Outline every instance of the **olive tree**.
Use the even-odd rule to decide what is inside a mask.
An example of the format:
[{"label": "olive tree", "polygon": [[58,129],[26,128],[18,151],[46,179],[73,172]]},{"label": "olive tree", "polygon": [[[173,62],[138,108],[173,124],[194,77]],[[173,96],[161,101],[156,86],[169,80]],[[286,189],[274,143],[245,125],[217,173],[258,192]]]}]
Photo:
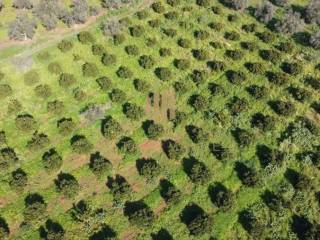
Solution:
[{"label": "olive tree", "polygon": [[275,24],[275,29],[279,32],[288,34],[292,34],[300,31],[303,29],[304,25],[305,24],[303,19],[301,18],[301,14],[297,12],[295,12],[291,9],[288,9],[281,20]]},{"label": "olive tree", "polygon": [[274,15],[276,10],[273,4],[272,4],[268,1],[266,1],[259,5],[258,5],[255,11],[254,15],[260,22],[267,23],[273,19]]},{"label": "olive tree", "polygon": [[320,31],[317,32],[311,36],[310,40],[310,44],[313,48],[318,49],[320,49]]},{"label": "olive tree", "polygon": [[12,5],[14,8],[21,9],[31,9],[33,8],[33,4],[32,3],[30,0],[14,0]]},{"label": "olive tree", "polygon": [[24,41],[28,39],[32,39],[35,34],[35,30],[37,26],[35,21],[27,16],[27,15],[23,13],[17,15],[16,19],[9,23],[9,28],[8,32],[9,38],[15,40]]},{"label": "olive tree", "polygon": [[305,10],[305,18],[306,22],[311,23],[315,23],[320,24],[320,1],[318,0],[310,0],[310,1]]},{"label": "olive tree", "polygon": [[58,21],[61,16],[61,8],[58,0],[41,0],[35,7],[33,12],[35,16],[39,18],[42,24],[47,30],[51,30],[56,28]]}]

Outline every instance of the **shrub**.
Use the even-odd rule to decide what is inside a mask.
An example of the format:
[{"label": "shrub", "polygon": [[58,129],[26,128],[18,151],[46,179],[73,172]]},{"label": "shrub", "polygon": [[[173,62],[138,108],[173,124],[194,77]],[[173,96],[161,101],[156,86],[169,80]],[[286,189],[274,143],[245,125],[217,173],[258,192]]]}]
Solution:
[{"label": "shrub", "polygon": [[96,80],[96,81],[99,86],[101,90],[106,91],[110,89],[112,85],[112,84],[111,80],[107,77],[103,76],[104,77],[101,77],[97,79]]},{"label": "shrub", "polygon": [[239,41],[240,39],[240,34],[234,31],[230,31],[232,32],[227,32],[224,34],[224,38],[228,40],[235,41]]},{"label": "shrub", "polygon": [[229,110],[231,114],[235,116],[246,110],[247,110],[248,106],[248,101],[246,99],[237,97],[236,96],[231,99],[231,100],[227,105]]},{"label": "shrub", "polygon": [[57,62],[53,62],[49,64],[48,67],[48,71],[53,74],[60,75],[62,72],[63,71],[61,65]]},{"label": "shrub", "polygon": [[268,31],[263,31],[265,32],[261,32],[257,33],[257,35],[261,41],[263,41],[265,43],[271,43],[275,41],[276,40],[276,36],[272,33]]},{"label": "shrub", "polygon": [[91,33],[87,31],[83,31],[79,33],[78,36],[78,40],[83,44],[87,44],[94,43],[95,41],[95,40]]},{"label": "shrub", "polygon": [[161,172],[161,168],[155,159],[138,159],[136,163],[138,171],[140,175],[145,177],[148,181],[152,180],[158,176],[159,176]]},{"label": "shrub", "polygon": [[184,38],[180,38],[178,41],[178,45],[183,48],[190,48],[192,44],[191,40]]},{"label": "shrub", "polygon": [[141,57],[140,55],[139,62],[140,66],[146,69],[150,69],[154,66],[156,62],[155,60],[152,56],[148,55],[142,55]]},{"label": "shrub", "polygon": [[120,66],[118,70],[117,69],[117,73],[118,77],[123,78],[129,78],[133,77],[133,73],[129,68],[124,66]]},{"label": "shrub", "polygon": [[95,77],[99,72],[98,68],[97,67],[94,63],[85,63],[82,67],[82,71],[84,76],[87,77]]},{"label": "shrub", "polygon": [[60,134],[65,136],[71,133],[75,128],[75,124],[71,118],[64,118],[60,119],[57,123],[57,126],[59,131],[59,135]]},{"label": "shrub", "polygon": [[281,55],[278,51],[274,50],[260,50],[259,55],[260,53],[260,57],[264,60],[269,61],[275,64],[276,63],[278,63],[281,59]]},{"label": "shrub", "polygon": [[175,187],[172,183],[165,179],[161,179],[160,182],[159,186],[160,190],[160,194],[164,199],[167,204],[174,204],[178,203],[181,199],[182,195],[181,191]]},{"label": "shrub", "polygon": [[290,102],[278,100],[270,103],[271,107],[278,115],[289,116],[294,114],[296,110],[294,105]]},{"label": "shrub", "polygon": [[50,142],[50,141],[47,135],[43,133],[39,133],[36,131],[33,135],[31,139],[27,142],[27,148],[28,148],[32,151],[36,151],[41,150],[41,149],[46,147]]},{"label": "shrub", "polygon": [[248,33],[252,33],[256,31],[257,29],[257,25],[254,23],[250,24],[246,24],[242,25],[242,30],[243,30]]},{"label": "shrub", "polygon": [[226,50],[225,55],[233,60],[237,61],[242,59],[244,56],[243,52],[239,50]]},{"label": "shrub", "polygon": [[52,95],[51,89],[49,85],[47,84],[43,84],[36,86],[34,90],[36,96],[41,98],[46,99]]},{"label": "shrub", "polygon": [[223,71],[226,69],[226,64],[224,62],[216,60],[212,60],[214,61],[209,61],[207,64],[209,68],[213,71],[218,71],[216,72]]},{"label": "shrub", "polygon": [[137,120],[141,119],[144,114],[144,112],[143,108],[139,106],[134,103],[125,103],[123,106],[123,112],[126,116],[128,118],[133,120]]},{"label": "shrub", "polygon": [[3,99],[13,94],[11,93],[13,92],[11,86],[7,84],[1,84],[0,87],[0,99]]},{"label": "shrub", "polygon": [[108,139],[113,139],[115,138],[121,133],[122,129],[119,123],[110,116],[107,116],[102,122],[102,128],[101,126],[103,136]]},{"label": "shrub", "polygon": [[197,205],[193,203],[190,203],[185,207],[180,215],[180,219],[185,223],[189,231],[190,235],[192,235],[196,237],[210,232],[212,228],[212,220],[210,216],[206,213],[205,214],[204,210]]},{"label": "shrub", "polygon": [[[113,35],[113,41],[114,45],[119,45],[125,42],[126,38],[124,34],[119,34],[121,33]],[[137,32],[134,33],[137,34]]]},{"label": "shrub", "polygon": [[244,64],[246,65],[245,66],[248,70],[249,71],[254,74],[263,74],[265,72],[265,68],[263,64],[259,62],[248,62]]},{"label": "shrub", "polygon": [[120,152],[124,153],[125,154],[136,154],[138,150],[135,142],[132,138],[128,137],[122,137],[118,143],[117,144],[118,149],[119,147]]},{"label": "shrub", "polygon": [[186,133],[187,131],[188,135],[193,142],[199,144],[197,143],[202,143],[207,141],[209,137],[209,134],[201,128],[193,125],[188,125],[186,128]]},{"label": "shrub", "polygon": [[189,102],[193,108],[197,111],[201,111],[205,110],[208,106],[209,104],[208,99],[201,95],[194,95],[190,97]]},{"label": "shrub", "polygon": [[31,131],[35,129],[36,127],[36,122],[32,116],[28,114],[23,114],[25,115],[18,115],[15,120],[15,124],[18,129],[25,132]]},{"label": "shrub", "polygon": [[250,187],[256,186],[255,185],[259,182],[258,175],[254,169],[249,167],[242,163],[238,162],[236,162],[235,166],[235,170],[237,173],[238,178],[239,178],[243,185]]},{"label": "shrub", "polygon": [[137,201],[135,202],[126,202],[124,210],[124,215],[127,216],[131,224],[141,228],[149,228],[155,220],[155,216],[153,212],[150,207],[145,204],[145,203],[141,201]]},{"label": "shrub", "polygon": [[106,173],[110,171],[112,169],[112,165],[110,161],[103,156],[98,152],[95,153],[90,155],[90,160],[89,167],[92,171],[92,172],[98,176],[102,176]]},{"label": "shrub", "polygon": [[167,81],[172,77],[172,74],[169,68],[163,67],[158,67],[157,69],[156,67],[155,73],[156,75],[160,80]]},{"label": "shrub", "polygon": [[161,57],[171,56],[172,54],[172,52],[170,48],[160,48],[159,53]]},{"label": "shrub", "polygon": [[60,76],[59,80],[59,84],[61,87],[66,89],[70,87],[76,83],[76,79],[74,75],[72,74],[66,73],[62,73]]},{"label": "shrub", "polygon": [[163,29],[163,33],[167,36],[172,38],[176,36],[177,34],[177,30],[172,28],[165,28],[167,29]]},{"label": "shrub", "polygon": [[116,89],[118,88],[114,89],[109,93],[109,96],[112,102],[118,103],[122,103],[126,100],[126,96],[125,92],[120,89]]},{"label": "shrub", "polygon": [[24,82],[27,86],[31,86],[37,83],[38,81],[39,83],[40,77],[39,73],[35,70],[32,70],[28,71],[28,72],[24,74]]},{"label": "shrub", "polygon": [[206,82],[206,81],[208,77],[208,72],[205,70],[193,70],[192,74],[191,75],[192,80],[196,85],[200,85]]},{"label": "shrub", "polygon": [[233,196],[232,192],[225,187],[225,186],[220,183],[216,183],[215,185],[211,186],[209,186],[209,190],[208,190],[210,198],[213,204],[224,211],[229,210],[233,202]]},{"label": "shrub", "polygon": [[84,135],[76,135],[72,137],[70,141],[73,152],[74,151],[79,154],[83,154],[87,153],[91,150],[93,146],[92,143],[90,143]]},{"label": "shrub", "polygon": [[25,199],[25,208],[23,212],[25,222],[35,222],[39,221],[45,217],[46,213],[46,208],[47,206],[43,199],[43,197],[38,194],[34,193],[36,194],[29,194]]},{"label": "shrub", "polygon": [[250,85],[247,89],[248,93],[253,97],[256,99],[261,99],[267,95],[267,88],[263,86],[254,85]]},{"label": "shrub", "polygon": [[151,6],[151,8],[155,11],[153,12],[160,13],[164,13],[165,9],[165,8],[162,4],[161,2],[154,2]]},{"label": "shrub", "polygon": [[193,50],[193,55],[197,60],[202,61],[206,60],[210,57],[210,53],[206,50],[202,49],[197,49],[199,50]]},{"label": "shrub", "polygon": [[56,180],[55,181],[56,188],[58,192],[62,193],[65,197],[70,198],[72,198],[76,196],[80,188],[78,182],[75,177],[70,174],[60,172],[62,173],[59,173]]},{"label": "shrub", "polygon": [[243,129],[237,128],[233,133],[235,139],[239,146],[240,147],[246,147],[250,145],[253,142],[254,138],[253,134],[248,131]]},{"label": "shrub", "polygon": [[189,69],[191,64],[189,59],[175,59],[174,62],[174,64],[177,69],[184,70]]},{"label": "shrub", "polygon": [[245,73],[241,71],[228,70],[226,73],[227,78],[232,84],[239,85],[245,81],[246,79],[247,78]]},{"label": "shrub", "polygon": [[265,115],[261,113],[257,113],[252,116],[252,120],[251,121],[252,127],[255,127],[265,132],[265,131],[269,131],[273,129],[275,125],[275,120],[272,116],[268,115]]},{"label": "shrub", "polygon": [[279,85],[280,86],[285,84],[289,82],[289,76],[287,74],[280,72],[267,72],[267,77],[269,81],[270,82],[276,85]]},{"label": "shrub", "polygon": [[139,55],[140,52],[138,47],[136,46],[138,45],[129,45],[125,47],[125,50],[128,55],[136,56]]},{"label": "shrub", "polygon": [[136,90],[140,92],[145,93],[149,91],[151,87],[149,83],[143,80],[139,79],[135,79],[133,83],[134,83],[134,86]]},{"label": "shrub", "polygon": [[60,50],[60,51],[64,53],[70,51],[73,47],[73,42],[71,41],[66,40],[62,40],[59,44],[58,42],[58,47]]},{"label": "shrub", "polygon": [[0,151],[0,165],[2,169],[6,169],[11,165],[17,161],[18,161],[18,158],[16,153],[13,148],[7,147],[6,148],[2,148]]},{"label": "shrub", "polygon": [[146,134],[148,138],[153,139],[157,139],[162,136],[164,132],[164,128],[163,125],[153,122],[155,121],[149,120],[151,121],[147,121],[144,125],[145,125],[144,128],[145,134]]},{"label": "shrub", "polygon": [[153,28],[157,28],[161,26],[161,20],[159,19],[153,19],[148,21],[149,26]]},{"label": "shrub", "polygon": [[105,48],[104,47],[102,44],[93,44],[91,49],[93,54],[94,55],[99,56],[103,56],[104,52],[105,52]]},{"label": "shrub", "polygon": [[46,171],[54,171],[60,169],[61,165],[62,167],[62,162],[63,162],[62,158],[57,151],[53,148],[52,148],[46,152],[42,155],[42,162],[44,167]]},{"label": "shrub", "polygon": [[178,160],[181,158],[185,151],[185,148],[180,144],[170,139],[163,142],[163,149],[165,153],[169,159]]},{"label": "shrub", "polygon": [[[9,183],[10,187],[16,191],[22,191],[25,187],[26,186],[28,181],[27,174],[20,168],[11,173],[11,177]],[[1,237],[1,233],[0,235]]]},{"label": "shrub", "polygon": [[136,37],[141,37],[145,32],[145,28],[144,30],[143,26],[139,25],[135,25],[129,28],[129,29],[131,36]]},{"label": "shrub", "polygon": [[116,55],[107,53],[104,53],[102,57],[101,62],[106,66],[115,65],[117,61],[117,59]]},{"label": "shrub", "polygon": [[258,49],[259,46],[258,46],[256,42],[241,42],[241,46],[242,48],[252,52]]},{"label": "shrub", "polygon": [[203,30],[196,30],[194,33],[194,37],[199,40],[204,40],[208,38],[209,38],[209,33],[207,31]]},{"label": "shrub", "polygon": [[297,75],[302,73],[303,72],[303,68],[300,64],[295,62],[291,63],[287,62],[284,62],[281,66],[281,68],[284,72],[289,74],[292,75]]}]

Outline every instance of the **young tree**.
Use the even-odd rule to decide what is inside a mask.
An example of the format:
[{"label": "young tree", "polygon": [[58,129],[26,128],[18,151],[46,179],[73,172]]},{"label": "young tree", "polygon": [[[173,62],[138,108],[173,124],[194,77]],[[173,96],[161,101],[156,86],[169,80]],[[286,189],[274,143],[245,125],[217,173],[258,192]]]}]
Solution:
[{"label": "young tree", "polygon": [[274,15],[276,10],[273,4],[272,4],[268,1],[264,1],[263,3],[258,5],[254,13],[254,15],[259,21],[267,24],[269,22],[273,19]]},{"label": "young tree", "polygon": [[37,26],[35,21],[34,20],[29,18],[26,14],[18,14],[15,20],[10,23],[9,26],[8,34],[10,38],[11,39],[15,40],[24,41],[28,39],[32,39],[35,34],[35,30]]},{"label": "young tree", "polygon": [[32,3],[30,0],[14,0],[12,5],[14,8],[21,9],[31,9],[33,8],[33,4]]}]

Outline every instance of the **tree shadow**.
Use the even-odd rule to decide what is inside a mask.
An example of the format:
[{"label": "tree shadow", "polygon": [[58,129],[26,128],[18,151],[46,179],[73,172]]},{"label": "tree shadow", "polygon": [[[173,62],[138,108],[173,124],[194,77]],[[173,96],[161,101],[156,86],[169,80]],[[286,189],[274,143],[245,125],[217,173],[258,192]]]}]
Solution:
[{"label": "tree shadow", "polygon": [[41,226],[39,229],[39,234],[42,239],[48,239],[48,232],[53,233],[61,235],[64,235],[64,231],[65,232],[63,228],[59,223],[55,222],[50,219],[48,219],[45,224],[45,226]]},{"label": "tree shadow", "polygon": [[115,231],[110,227],[109,226],[104,224],[99,231],[95,232],[94,234],[90,236],[89,240],[100,240],[111,239],[115,239],[117,235]]},{"label": "tree shadow", "polygon": [[190,203],[184,208],[180,215],[180,220],[185,224],[188,226],[192,221],[200,215],[204,215],[205,213],[203,209],[201,207],[194,203]]},{"label": "tree shadow", "polygon": [[35,203],[45,203],[43,198],[40,194],[36,193],[32,193],[28,195],[27,195],[25,199],[25,206],[27,206],[31,205]]},{"label": "tree shadow", "polygon": [[292,216],[292,220],[291,227],[292,231],[297,234],[298,238],[301,239],[305,240],[310,239],[309,236],[310,238],[309,234],[312,228],[312,224],[310,222],[307,218],[303,216],[299,216],[295,214],[295,215]]},{"label": "tree shadow", "polygon": [[297,32],[292,35],[293,40],[297,43],[304,46],[308,46],[311,44],[309,44],[310,42],[311,34],[307,32]]},{"label": "tree shadow", "polygon": [[172,236],[166,229],[162,228],[157,232],[155,233],[151,233],[152,240],[173,240],[173,237]]}]

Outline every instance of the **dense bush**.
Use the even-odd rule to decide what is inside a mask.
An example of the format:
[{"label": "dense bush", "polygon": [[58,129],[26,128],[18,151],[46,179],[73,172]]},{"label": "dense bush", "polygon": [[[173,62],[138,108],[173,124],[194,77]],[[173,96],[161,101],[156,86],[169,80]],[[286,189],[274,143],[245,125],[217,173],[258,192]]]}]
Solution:
[{"label": "dense bush", "polygon": [[228,108],[231,114],[235,116],[246,110],[247,110],[248,106],[248,101],[246,99],[237,97],[238,96],[234,96],[227,105]]},{"label": "dense bush", "polygon": [[18,115],[15,120],[15,124],[18,129],[25,132],[31,131],[35,129],[36,127],[36,122],[32,116],[28,114],[24,114],[22,115]]},{"label": "dense bush", "polygon": [[293,115],[295,113],[296,109],[295,107],[291,102],[278,100],[270,103],[271,108],[279,115],[288,116]]},{"label": "dense bush", "polygon": [[103,156],[98,152],[95,153],[90,155],[90,160],[89,167],[93,173],[97,175],[98,176],[102,176],[106,173],[110,171],[112,169],[112,165],[110,161]]},{"label": "dense bush", "polygon": [[175,141],[169,139],[163,142],[163,146],[162,146],[164,151],[169,159],[178,160],[180,159],[185,152],[185,148],[182,145]]},{"label": "dense bush", "polygon": [[94,63],[85,63],[82,67],[82,71],[84,76],[87,77],[95,77],[99,72],[98,68],[97,67]]},{"label": "dense bush", "polygon": [[83,31],[78,34],[78,39],[81,43],[86,44],[94,43],[95,41],[94,37],[93,36],[90,32],[87,31]]},{"label": "dense bush", "polygon": [[36,194],[29,194],[25,199],[25,208],[23,212],[25,222],[36,222],[41,220],[45,217],[46,213],[46,210],[47,206],[43,199],[43,197],[38,194],[34,193]]},{"label": "dense bush", "polygon": [[189,69],[191,64],[189,59],[175,59],[173,63],[174,63],[174,66],[178,69],[182,70],[186,70]]},{"label": "dense bush", "polygon": [[164,132],[164,128],[163,125],[156,123],[152,120],[145,122],[143,127],[146,135],[147,135],[148,138],[153,139],[157,139],[162,136]]},{"label": "dense bush", "polygon": [[206,109],[208,107],[209,103],[207,98],[201,95],[192,95],[189,100],[190,105],[194,108],[194,110],[198,111],[202,111]]},{"label": "dense bush", "polygon": [[48,70],[50,73],[59,75],[61,74],[63,70],[61,66],[58,62],[53,62],[48,65]]},{"label": "dense bush", "polygon": [[105,51],[105,49],[103,45],[101,44],[93,44],[91,48],[93,55],[99,56],[103,56],[103,55]]},{"label": "dense bush", "polygon": [[118,88],[114,89],[109,93],[109,96],[112,102],[118,103],[122,103],[126,100],[126,96],[125,92],[120,89],[116,89]]},{"label": "dense bush", "polygon": [[209,7],[211,4],[211,0],[198,0],[196,1],[197,5],[204,7]]},{"label": "dense bush", "polygon": [[68,40],[62,40],[59,44],[58,42],[58,47],[60,50],[60,51],[65,53],[66,52],[70,51],[73,47],[73,42]]},{"label": "dense bush", "polygon": [[49,150],[42,155],[42,163],[46,171],[54,171],[59,169],[62,165],[62,158],[57,151],[53,148]]},{"label": "dense bush", "polygon": [[136,56],[139,55],[140,52],[138,46],[136,45],[129,45],[125,47],[125,50],[128,55]]},{"label": "dense bush", "polygon": [[133,120],[137,120],[141,119],[144,114],[144,112],[143,108],[134,103],[125,103],[123,106],[123,112],[126,116],[128,118]]},{"label": "dense bush", "polygon": [[75,177],[70,174],[61,172],[61,173],[58,174],[57,179],[55,179],[55,183],[57,191],[61,193],[66,197],[68,198],[72,198],[76,196],[80,188],[79,184]]},{"label": "dense bush", "polygon": [[124,66],[120,66],[118,70],[117,69],[117,73],[118,77],[123,78],[129,78],[133,77],[133,73],[129,68]]},{"label": "dense bush", "polygon": [[116,137],[121,133],[122,129],[119,123],[114,119],[110,116],[107,116],[102,122],[102,128],[101,126],[103,136],[107,138],[108,139],[113,139]]},{"label": "dense bush", "polygon": [[161,168],[157,161],[153,159],[138,159],[136,163],[137,168],[140,175],[145,177],[148,181],[152,180],[160,175],[161,171]]},{"label": "dense bush", "polygon": [[165,67],[158,67],[157,69],[156,67],[155,73],[156,75],[160,80],[167,81],[172,77],[172,74],[169,68]]},{"label": "dense bush", "polygon": [[59,80],[59,84],[61,87],[66,89],[70,87],[75,84],[77,80],[76,79],[74,75],[72,74],[66,73],[62,73],[60,76]]},{"label": "dense bush", "polygon": [[155,11],[153,12],[160,13],[164,13],[165,9],[165,8],[162,4],[161,2],[154,2],[151,6],[151,8]]},{"label": "dense bush", "polygon": [[193,125],[189,125],[186,127],[186,131],[191,140],[195,143],[202,143],[207,141],[209,137],[209,135],[206,131],[199,127]]},{"label": "dense bush", "polygon": [[179,13],[175,11],[171,11],[164,14],[164,15],[166,19],[171,20],[175,20],[179,18]]},{"label": "dense bush", "polygon": [[13,92],[11,86],[7,84],[1,84],[0,87],[0,99],[3,99],[11,95],[12,95]]},{"label": "dense bush", "polygon": [[73,152],[74,151],[79,154],[83,154],[87,153],[91,150],[93,146],[92,143],[90,143],[84,135],[76,135],[72,137],[70,141]]},{"label": "dense bush", "polygon": [[196,30],[194,33],[194,37],[199,40],[204,40],[208,38],[209,38],[210,34],[206,31],[204,30]]},{"label": "dense bush", "polygon": [[307,90],[302,88],[294,87],[289,87],[288,89],[289,93],[293,96],[294,99],[303,103],[311,98],[311,93]]},{"label": "dense bush", "polygon": [[317,23],[319,26],[320,22],[320,18],[319,14],[320,8],[320,4],[318,0],[310,0],[308,5],[307,5],[305,10],[304,13],[305,16],[304,17],[307,23]]},{"label": "dense bush", "polygon": [[239,85],[244,82],[247,78],[245,73],[241,71],[228,70],[226,73],[227,78],[232,84]]},{"label": "dense bush", "polygon": [[285,84],[289,82],[289,76],[287,74],[280,72],[267,72],[267,77],[269,81],[270,82],[276,85],[279,85],[280,86]]},{"label": "dense bush", "polygon": [[160,182],[159,186],[160,190],[160,194],[163,198],[167,204],[174,204],[178,203],[181,199],[182,195],[181,191],[174,185],[172,183],[165,179],[161,179]]},{"label": "dense bush", "polygon": [[311,87],[315,90],[320,90],[320,78],[309,76],[305,78],[305,84],[309,85]]},{"label": "dense bush", "polygon": [[[22,191],[25,187],[27,185],[28,179],[27,174],[20,168],[11,173],[11,177],[9,183],[10,187],[16,191]],[[0,235],[1,237],[1,233]]]},{"label": "dense bush", "polygon": [[27,148],[32,151],[36,151],[41,150],[41,149],[46,147],[50,142],[50,141],[47,135],[43,133],[39,133],[36,131],[37,132],[33,133],[32,137],[27,143]]},{"label": "dense bush", "polygon": [[248,62],[244,64],[246,65],[245,66],[248,70],[249,71],[254,74],[263,74],[265,72],[265,68],[263,64],[259,62]]},{"label": "dense bush", "polygon": [[262,167],[266,167],[269,165],[277,166],[281,166],[285,158],[285,153],[282,152],[277,149],[272,149],[264,145],[258,145],[256,154],[258,157],[262,166]]},{"label": "dense bush", "polygon": [[226,50],[225,55],[233,60],[237,61],[242,59],[244,57],[244,53],[242,51],[238,50]]},{"label": "dense bush", "polygon": [[137,153],[138,149],[136,144],[134,140],[132,138],[128,137],[122,137],[118,143],[117,142],[117,146],[121,152],[125,154],[133,154]]},{"label": "dense bush", "polygon": [[153,66],[154,68],[154,66],[156,62],[154,58],[152,56],[148,55],[142,55],[141,57],[140,55],[139,62],[140,66],[146,69],[151,69]]},{"label": "dense bush", "polygon": [[240,34],[234,31],[230,31],[232,32],[227,32],[224,34],[224,38],[228,40],[237,41],[241,40],[240,39]]},{"label": "dense bush", "polygon": [[41,98],[46,99],[52,95],[51,89],[49,85],[47,84],[41,84],[39,85],[34,88],[35,94],[36,96]]},{"label": "dense bush", "polygon": [[129,220],[131,224],[141,228],[147,228],[151,227],[155,219],[155,217],[154,213],[150,207],[146,205],[143,201],[137,201],[135,202],[126,202],[124,210],[124,214]]},{"label": "dense bush", "polygon": [[307,190],[311,188],[312,188],[312,183],[310,178],[306,175],[295,170],[288,168],[285,173],[285,176],[295,189],[301,191]]},{"label": "dense bush", "polygon": [[281,55],[278,51],[271,49],[267,50],[260,50],[259,53],[260,57],[264,60],[269,61],[275,64],[276,63],[278,63],[281,59]]},{"label": "dense bush", "polygon": [[181,1],[179,0],[167,0],[167,4],[168,4],[173,7],[175,7],[179,5],[180,5]]},{"label": "dense bush", "polygon": [[106,66],[115,65],[117,61],[117,59],[116,55],[107,53],[104,53],[101,59],[101,62]]},{"label": "dense bush", "polygon": [[141,20],[145,19],[149,17],[149,12],[146,10],[141,10],[137,12],[136,11],[136,16],[137,16],[139,20]]},{"label": "dense bush", "polygon": [[18,113],[22,110],[22,106],[21,102],[16,99],[11,99],[13,100],[10,100],[7,107],[7,111],[9,115],[13,114],[17,114]]},{"label": "dense bush", "polygon": [[235,139],[239,146],[240,147],[246,147],[250,145],[253,142],[254,138],[253,134],[247,130],[238,128],[237,128],[232,132]]},{"label": "dense bush", "polygon": [[282,7],[288,6],[286,5],[289,3],[288,0],[271,0],[270,2],[277,6]]},{"label": "dense bush", "polygon": [[284,62],[281,66],[281,68],[284,72],[289,74],[292,75],[297,75],[302,73],[303,72],[303,68],[301,64],[296,62]]},{"label": "dense bush", "polygon": [[135,25],[129,28],[129,29],[131,36],[136,37],[141,37],[145,32],[145,30],[143,26],[139,25]]}]

